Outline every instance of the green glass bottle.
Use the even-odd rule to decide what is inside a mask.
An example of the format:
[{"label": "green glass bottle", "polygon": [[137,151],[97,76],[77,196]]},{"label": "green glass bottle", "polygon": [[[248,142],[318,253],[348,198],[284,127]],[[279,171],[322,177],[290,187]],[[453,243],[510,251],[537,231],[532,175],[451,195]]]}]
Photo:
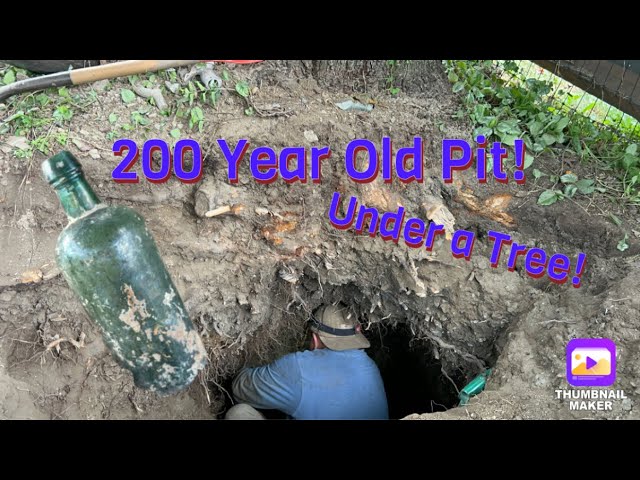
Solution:
[{"label": "green glass bottle", "polygon": [[208,362],[205,348],[162,261],[154,241],[141,216],[132,209],[121,206],[109,206],[101,202],[86,181],[80,164],[71,153],[64,151],[42,162],[43,177],[53,186],[69,219],[69,223],[60,234],[56,250],[56,260],[67,282],[80,299],[88,314],[101,328],[105,342],[121,366],[131,371],[137,386],[166,395],[178,392],[191,384],[197,374]]}]

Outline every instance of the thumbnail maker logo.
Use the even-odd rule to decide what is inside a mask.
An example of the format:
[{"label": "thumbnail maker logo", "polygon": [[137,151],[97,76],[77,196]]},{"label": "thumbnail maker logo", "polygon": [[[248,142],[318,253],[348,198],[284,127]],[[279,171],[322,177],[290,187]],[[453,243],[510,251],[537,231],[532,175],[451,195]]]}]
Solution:
[{"label": "thumbnail maker logo", "polygon": [[616,375],[616,363],[615,346],[614,342],[608,339],[573,339],[567,344],[566,356],[567,380],[570,385],[580,387],[604,387],[612,385],[615,381]]}]

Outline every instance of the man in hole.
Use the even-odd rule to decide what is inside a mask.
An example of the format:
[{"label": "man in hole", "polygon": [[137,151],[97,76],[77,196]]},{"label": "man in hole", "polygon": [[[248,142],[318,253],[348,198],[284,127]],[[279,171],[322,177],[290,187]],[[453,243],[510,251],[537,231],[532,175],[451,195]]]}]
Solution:
[{"label": "man in hole", "polygon": [[278,410],[295,420],[365,420],[388,419],[388,405],[383,383],[378,367],[364,350],[370,346],[369,342],[361,332],[361,327],[344,305],[335,305],[328,304],[319,308],[311,317],[310,345],[308,350],[288,354],[268,365],[255,368],[246,368],[234,379],[232,389],[234,397],[240,403],[232,407],[226,414],[225,418],[230,420],[265,419],[264,415],[257,409]]}]

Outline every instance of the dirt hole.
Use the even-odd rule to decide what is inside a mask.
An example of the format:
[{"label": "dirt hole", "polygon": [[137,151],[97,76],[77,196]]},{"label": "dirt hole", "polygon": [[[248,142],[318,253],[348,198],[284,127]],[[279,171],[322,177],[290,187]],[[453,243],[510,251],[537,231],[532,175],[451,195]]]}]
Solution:
[{"label": "dirt hole", "polygon": [[[464,387],[467,378],[460,372],[448,372],[448,378],[443,372],[441,362],[435,358],[432,344],[428,341],[415,338],[408,324],[399,324],[393,327],[382,324],[371,328],[365,333],[371,344],[367,352],[379,367],[385,386],[391,419],[398,419],[414,413],[420,413],[444,411],[458,405],[458,390]],[[261,410],[268,419],[286,419],[286,415],[276,411]],[[231,394],[233,375],[224,379],[221,385]],[[233,405],[230,398],[225,394],[225,409],[218,417],[223,419],[225,411]]]},{"label": "dirt hole", "polygon": [[390,418],[396,419],[418,412],[428,413],[447,410],[458,405],[458,389],[464,387],[465,377],[459,373],[453,374],[449,372],[449,378],[443,374],[441,362],[434,357],[434,350],[430,342],[416,339],[407,324],[399,324],[393,328],[383,324],[367,335],[372,346],[368,351],[371,358],[377,363],[384,381],[388,401]]}]

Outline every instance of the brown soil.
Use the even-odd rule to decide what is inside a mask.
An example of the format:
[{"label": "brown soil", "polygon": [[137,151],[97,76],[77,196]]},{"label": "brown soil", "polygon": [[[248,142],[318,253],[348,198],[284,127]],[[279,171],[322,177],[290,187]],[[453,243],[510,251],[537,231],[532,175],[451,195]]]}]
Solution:
[{"label": "brown soil", "polygon": [[[197,217],[194,207],[196,190],[205,184],[185,185],[172,178],[165,184],[115,184],[110,178],[117,161],[111,152],[109,113],[123,118],[148,105],[140,98],[125,106],[119,94],[126,81],[112,81],[110,90],[97,85],[78,87],[79,92],[99,88],[99,101],[76,113],[69,125],[69,150],[82,160],[87,177],[105,203],[132,206],[144,216],[180,293],[209,350],[211,365],[186,392],[165,399],[134,387],[130,373],[116,365],[94,325],[55,267],[54,246],[66,218],[53,191],[39,176],[40,153],[30,161],[15,158],[5,135],[0,136],[0,331],[0,418],[72,419],[216,418],[228,403],[224,387],[241,366],[264,363],[303,346],[307,314],[324,301],[341,299],[354,307],[369,337],[384,344],[384,335],[398,325],[407,325],[414,343],[431,355],[459,388],[486,367],[495,368],[486,389],[467,406],[433,414],[428,402],[410,418],[638,418],[640,334],[640,300],[636,294],[640,273],[637,210],[621,206],[602,193],[541,208],[535,202],[546,180],[529,177],[526,185],[478,184],[470,170],[449,186],[441,182],[441,139],[471,137],[471,127],[451,118],[459,107],[446,82],[424,94],[379,95],[372,113],[341,112],[334,104],[351,97],[330,82],[319,85],[310,73],[293,76],[284,64],[269,62],[258,66],[230,68],[232,75],[258,87],[252,101],[264,109],[277,103],[292,116],[244,116],[245,101],[227,90],[215,107],[206,108],[203,132],[190,133],[181,120],[150,113],[151,124],[127,135],[139,142],[156,136],[171,141],[169,131],[177,126],[204,146],[206,180],[217,193],[218,205],[245,204],[239,216]],[[334,229],[326,217],[331,195],[337,190],[385,211],[404,205],[408,216],[426,217],[422,205],[433,197],[443,200],[455,218],[457,227],[477,233],[472,260],[454,259],[444,238],[431,252]],[[623,389],[630,399],[614,403],[614,412],[572,412],[555,397],[554,389],[567,388],[564,369],[566,343],[575,337],[607,337],[616,342],[619,354],[616,388]],[[239,184],[232,186],[227,183],[226,164],[215,142],[220,137],[231,143],[246,137],[253,146],[332,146],[332,158],[324,163],[322,184],[258,184],[251,178],[247,162],[241,163]],[[425,183],[355,184],[344,175],[344,150],[350,139],[367,138],[379,144],[382,136],[391,136],[395,147],[408,146],[417,134],[425,140]],[[499,269],[489,267],[488,229],[508,233],[517,242],[569,255],[588,254],[581,289],[527,276],[521,267],[510,273],[504,265],[505,251]],[[498,193],[512,199],[503,213],[514,218],[511,227],[472,210],[469,198],[480,204]],[[582,177],[611,180],[587,166],[562,164],[558,157],[537,158],[535,167],[550,174],[570,169]],[[621,253],[615,245],[628,232],[630,248]],[[80,340],[85,339],[80,349],[67,340],[47,349],[58,338]],[[619,227],[608,219],[611,211],[624,222]],[[319,141],[309,142],[303,132],[313,131]]]}]

